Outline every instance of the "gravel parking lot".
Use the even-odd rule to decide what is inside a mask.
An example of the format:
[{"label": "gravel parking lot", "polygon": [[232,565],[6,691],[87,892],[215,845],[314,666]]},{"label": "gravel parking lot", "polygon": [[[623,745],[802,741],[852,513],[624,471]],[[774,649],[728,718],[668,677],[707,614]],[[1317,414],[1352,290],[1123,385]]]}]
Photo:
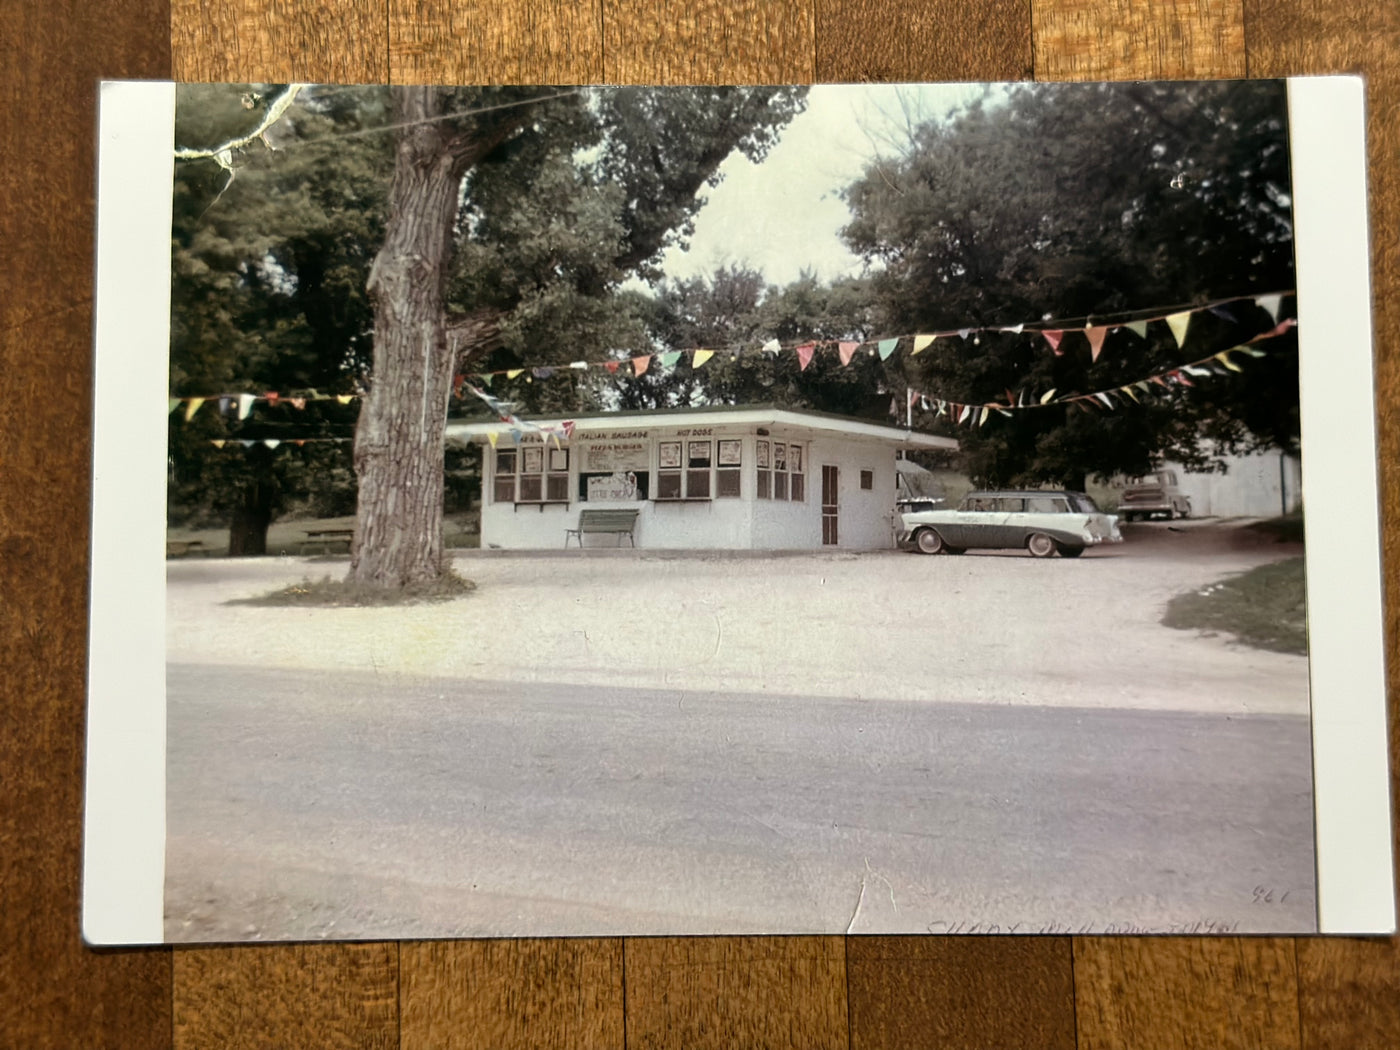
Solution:
[{"label": "gravel parking lot", "polygon": [[1202,522],[1127,526],[1125,544],[1088,551],[1084,558],[1036,560],[1019,551],[930,557],[900,552],[791,554],[740,556],[652,551],[460,552],[456,569],[480,585],[475,593],[451,603],[392,609],[267,608],[225,604],[306,579],[343,575],[345,559],[180,560],[168,564],[168,658],[173,662],[401,673],[496,680],[854,698],[1217,712],[1307,713],[1307,659],[1249,649],[1228,639],[1161,627],[1162,610],[1173,595],[1301,550],[1234,523]]}]

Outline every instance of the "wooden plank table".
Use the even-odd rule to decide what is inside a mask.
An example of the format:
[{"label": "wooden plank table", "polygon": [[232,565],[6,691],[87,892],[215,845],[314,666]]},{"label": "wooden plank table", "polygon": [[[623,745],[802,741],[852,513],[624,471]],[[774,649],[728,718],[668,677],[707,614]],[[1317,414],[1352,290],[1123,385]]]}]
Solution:
[{"label": "wooden plank table", "polygon": [[[9,593],[0,620],[4,731],[0,738],[0,1029],[8,1046],[119,1048],[779,1047],[1246,1048],[1400,1047],[1400,943],[1392,940],[813,937],[405,943],[89,952],[78,939],[89,441],[57,440],[89,406],[94,83],[98,76],[270,81],[619,82],[1067,79],[1254,75],[1363,70],[1369,77],[1374,269],[1386,556],[1396,565],[1400,306],[1400,7],[1391,0],[1064,0],[570,0],[356,0],[299,4],[258,0],[117,0],[101,5],[0,1],[0,39],[7,41],[0,146],[7,163],[0,220],[0,401],[12,410],[0,414],[0,572]],[[1396,638],[1396,573],[1386,577],[1388,638]]]},{"label": "wooden plank table", "polygon": [[307,538],[300,546],[300,553],[304,555],[311,553],[310,548],[316,548],[319,553],[327,553],[333,548],[343,544],[348,552],[353,544],[354,528],[318,528],[314,529],[303,530]]}]

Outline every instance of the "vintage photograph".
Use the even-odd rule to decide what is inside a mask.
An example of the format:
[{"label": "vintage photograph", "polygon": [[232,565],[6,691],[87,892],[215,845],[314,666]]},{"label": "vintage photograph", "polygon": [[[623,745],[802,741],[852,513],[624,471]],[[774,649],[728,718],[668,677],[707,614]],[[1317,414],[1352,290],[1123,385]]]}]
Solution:
[{"label": "vintage photograph", "polygon": [[165,553],[166,732],[164,934],[168,942],[724,933],[1308,933],[1318,929],[1289,85],[1261,82],[713,87],[354,87],[295,83],[175,86]]}]

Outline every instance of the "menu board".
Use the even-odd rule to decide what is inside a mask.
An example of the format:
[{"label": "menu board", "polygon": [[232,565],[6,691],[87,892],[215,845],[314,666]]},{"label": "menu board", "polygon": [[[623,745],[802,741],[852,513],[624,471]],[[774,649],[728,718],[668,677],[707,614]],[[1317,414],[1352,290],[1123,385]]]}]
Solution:
[{"label": "menu board", "polygon": [[649,447],[646,441],[614,441],[587,445],[582,450],[583,460],[581,470],[588,473],[605,473],[647,470]]}]

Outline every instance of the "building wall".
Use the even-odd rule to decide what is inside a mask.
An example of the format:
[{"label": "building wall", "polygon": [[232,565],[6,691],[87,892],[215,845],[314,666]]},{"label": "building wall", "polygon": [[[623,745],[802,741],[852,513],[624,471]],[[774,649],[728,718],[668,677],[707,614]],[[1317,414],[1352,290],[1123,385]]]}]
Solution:
[{"label": "building wall", "polygon": [[[625,502],[592,503],[578,499],[582,454],[570,454],[570,504],[502,504],[493,501],[493,456],[485,449],[484,487],[486,495],[481,522],[482,546],[506,549],[563,548],[566,530],[576,527],[581,510],[595,506],[613,509],[636,508],[639,512],[634,536],[639,549],[822,549],[821,465],[834,463],[839,469],[839,548],[852,549],[891,548],[895,484],[894,451],[889,445],[875,441],[814,436],[810,433],[774,430],[768,440],[801,443],[804,448],[805,497],[803,501],[756,499],[756,433],[725,431],[712,434],[713,439],[740,437],[744,442],[741,498],[675,502],[650,499]],[[647,440],[651,446],[651,493],[655,493],[656,445],[677,435],[662,428],[649,426]],[[616,547],[618,536],[600,535],[584,538],[586,547]],[[872,472],[872,489],[860,489],[860,471]],[[588,440],[580,438],[575,444],[584,448]]]},{"label": "building wall", "polygon": [[1301,504],[1301,466],[1298,459],[1278,452],[1264,452],[1251,455],[1225,457],[1228,472],[1208,474],[1186,472],[1180,465],[1168,464],[1177,474],[1180,487],[1191,498],[1193,515],[1200,517],[1271,517],[1296,510]]}]

